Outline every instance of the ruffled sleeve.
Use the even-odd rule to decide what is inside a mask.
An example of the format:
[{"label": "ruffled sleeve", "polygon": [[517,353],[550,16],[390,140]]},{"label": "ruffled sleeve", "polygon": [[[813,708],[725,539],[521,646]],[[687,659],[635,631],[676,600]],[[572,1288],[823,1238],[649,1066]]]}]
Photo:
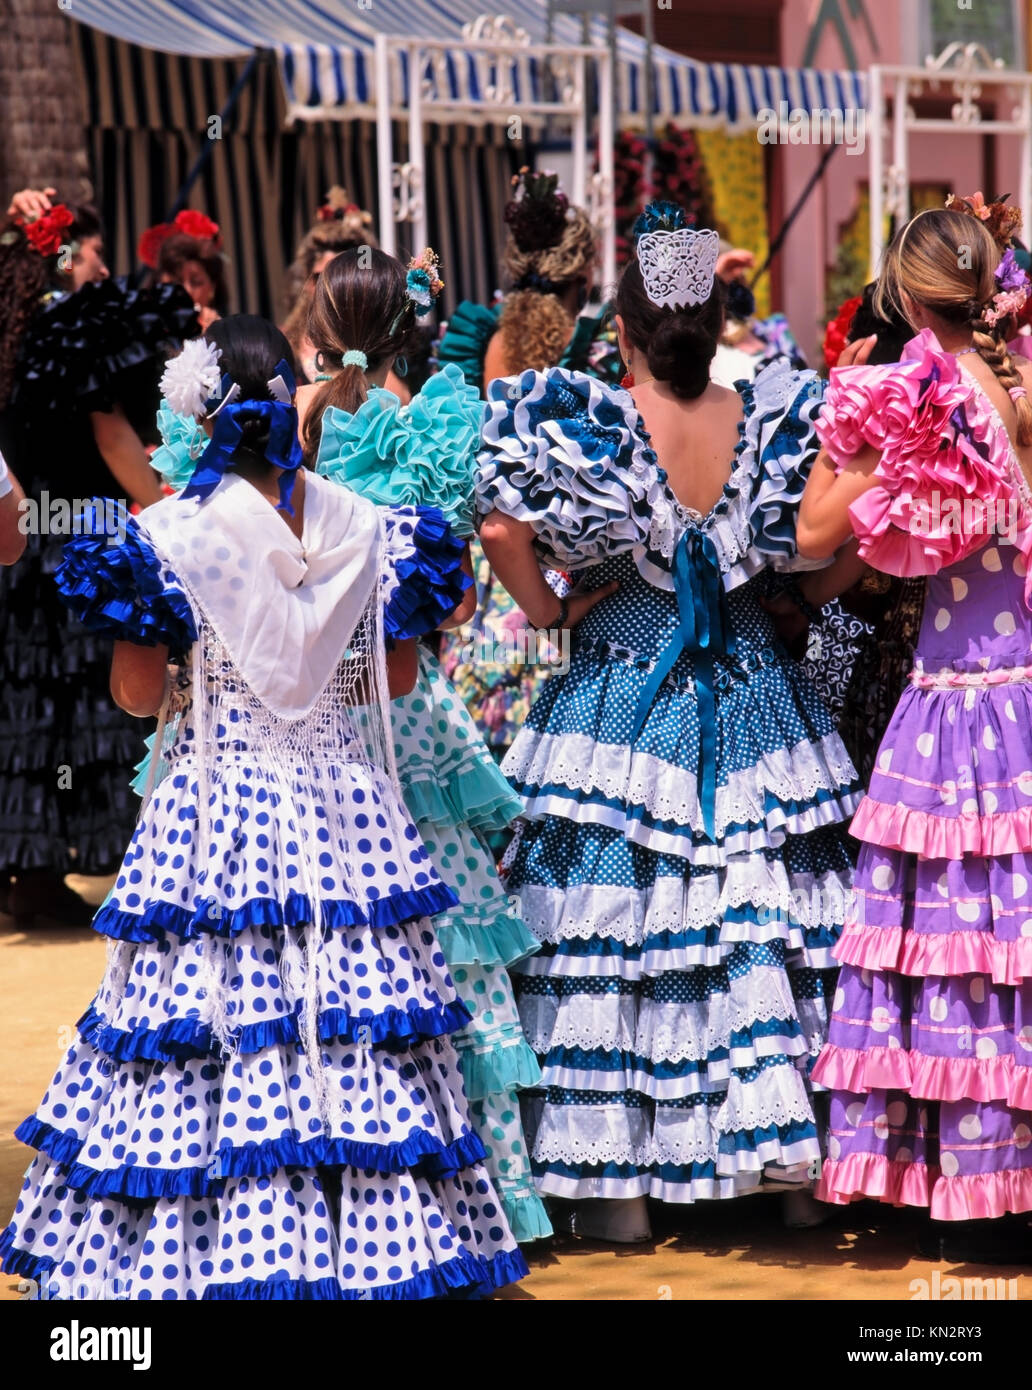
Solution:
[{"label": "ruffled sleeve", "polygon": [[476,510],[481,519],[494,509],[532,526],[543,563],[560,570],[579,570],[646,544],[656,516],[670,510],[663,477],[631,396],[624,390],[609,387],[583,374],[556,368],[491,382],[477,471]]},{"label": "ruffled sleeve", "polygon": [[461,568],[465,547],[454,535],[440,512],[433,508],[415,507],[386,509],[387,564],[381,579],[384,601],[384,630],[387,637],[393,639],[413,638],[434,630],[456,609],[473,580]]},{"label": "ruffled sleeve", "polygon": [[873,474],[877,482],[852,504],[850,514],[861,557],[880,571],[902,577],[930,575],[983,546],[988,530],[970,520],[1010,494],[1010,447],[1006,432],[953,354],[943,352],[931,331],[926,329],[906,346],[903,360],[898,365],[833,368],[818,428],[821,441],[839,471],[864,448],[871,446],[881,455]]},{"label": "ruffled sleeve", "polygon": [[201,333],[189,295],[178,285],[160,285],[145,289],[130,288],[125,278],[88,284],[72,294],[55,301],[32,321],[22,344],[15,389],[16,400],[28,411],[77,409],[84,412],[109,411],[139,393],[140,372],[156,380],[155,366],[165,357],[169,347]]},{"label": "ruffled sleeve", "polygon": [[798,556],[795,538],[799,507],[808,477],[819,448],[817,422],[825,388],[815,372],[793,370],[787,358],[778,358],[759,373],[753,383],[742,388],[746,416],[743,434],[750,481],[745,496],[750,548],[768,565],[781,572],[822,567],[827,561],[807,561]]},{"label": "ruffled sleeve", "polygon": [[466,384],[457,366],[450,365],[430,379],[408,406],[402,407],[396,395],[376,389],[353,414],[331,407],[324,414],[315,471],[383,506],[432,506],[441,512],[455,533],[466,540],[473,535],[473,494],[475,458],[484,406],[476,390]]},{"label": "ruffled sleeve", "polygon": [[462,374],[467,384],[479,390],[483,377],[485,356],[489,342],[498,328],[500,306],[489,308],[464,300],[456,308],[438,347],[437,356],[441,365],[454,364]]},{"label": "ruffled sleeve", "polygon": [[114,513],[99,499],[92,514],[91,533],[74,536],[66,543],[55,576],[61,597],[78,619],[92,631],[116,640],[123,640],[146,646],[167,645],[174,659],[186,656],[198,636],[189,601],[173,574],[165,568],[134,518],[121,509]]},{"label": "ruffled sleeve", "polygon": [[157,425],[163,442],[153,453],[150,461],[153,468],[159,472],[164,482],[176,491],[180,491],[187,486],[196,468],[197,461],[208,445],[208,438],[200,424],[192,417],[182,415],[174,411],[167,401],[162,400],[157,417]]}]

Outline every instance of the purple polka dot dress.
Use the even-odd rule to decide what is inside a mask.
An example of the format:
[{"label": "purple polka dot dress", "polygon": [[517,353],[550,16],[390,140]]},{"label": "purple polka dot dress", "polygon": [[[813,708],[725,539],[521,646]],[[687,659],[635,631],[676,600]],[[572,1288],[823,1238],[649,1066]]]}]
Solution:
[{"label": "purple polka dot dress", "polygon": [[852,908],[836,954],[842,965],[829,1038],[814,1073],[832,1091],[830,1144],[818,1195],[838,1204],[861,1196],[928,1208],[936,1220],[964,1220],[1032,1210],[1032,741],[1032,626],[1028,572],[1032,541],[1028,491],[1001,420],[973,377],[925,331],[910,344],[899,368],[849,368],[833,373],[820,432],[837,466],[871,444],[881,453],[874,484],[850,513],[865,559],[890,573],[930,575],[912,679],[888,727],[852,832],[862,842]]},{"label": "purple polka dot dress", "polygon": [[[4,1269],[39,1280],[54,1298],[209,1299],[412,1299],[481,1295],[527,1272],[482,1159],[451,1035],[470,1022],[428,918],[454,904],[400,799],[396,777],[371,754],[372,633],[407,638],[436,625],[462,595],[461,550],[438,513],[399,508],[387,516],[320,480],[307,479],[304,534],[299,541],[250,485],[231,477],[201,506],[170,498],[130,525],[122,548],[72,541],[59,581],[67,599],[98,630],[133,641],[160,640],[188,660],[193,676],[163,743],[168,771],[145,804],[118,878],[94,925],[111,940],[108,970],[46,1095],[17,1136],[36,1148],[12,1222],[0,1238]],[[247,647],[246,624],[233,627],[227,575],[240,565],[273,648]],[[302,713],[275,709],[272,694],[282,665],[307,672],[313,696]],[[315,614],[318,618],[302,662],[294,662],[287,638]],[[203,569],[219,569],[220,599],[208,610]],[[167,560],[170,536],[189,542],[174,575]],[[372,569],[346,528],[373,538]],[[337,649],[317,644],[328,623],[340,634]],[[280,599],[290,621],[275,627]]]}]

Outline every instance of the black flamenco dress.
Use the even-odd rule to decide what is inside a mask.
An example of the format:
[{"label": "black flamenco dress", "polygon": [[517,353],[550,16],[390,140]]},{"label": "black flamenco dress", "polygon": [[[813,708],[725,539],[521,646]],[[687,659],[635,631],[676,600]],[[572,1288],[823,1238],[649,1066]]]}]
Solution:
[{"label": "black flamenco dress", "polygon": [[137,291],[119,279],[90,284],[72,294],[47,297],[22,339],[11,402],[0,420],[0,446],[27,494],[38,508],[22,559],[0,571],[0,873],[21,876],[35,872],[105,874],[117,868],[134,828],[139,802],[128,784],[149,722],[127,716],[108,694],[112,644],[82,627],[59,598],[54,576],[68,534],[60,506],[94,498],[126,500],[95,443],[90,414],[120,407],[144,440],[153,432],[160,374],[169,352],[200,331],[189,296],[177,285]]}]

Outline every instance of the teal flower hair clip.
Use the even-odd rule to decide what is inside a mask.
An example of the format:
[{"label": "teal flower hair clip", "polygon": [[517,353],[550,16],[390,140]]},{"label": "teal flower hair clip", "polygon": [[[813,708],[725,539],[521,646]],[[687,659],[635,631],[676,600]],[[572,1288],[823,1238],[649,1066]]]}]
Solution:
[{"label": "teal flower hair clip", "polygon": [[438,274],[439,258],[431,248],[426,247],[420,255],[410,260],[406,278],[406,294],[413,303],[416,317],[421,318],[430,313],[445,284]]},{"label": "teal flower hair clip", "polygon": [[692,225],[684,208],[668,200],[656,200],[649,203],[636,219],[632,229],[632,239],[635,245],[641,236],[661,231],[670,232],[687,229]]}]

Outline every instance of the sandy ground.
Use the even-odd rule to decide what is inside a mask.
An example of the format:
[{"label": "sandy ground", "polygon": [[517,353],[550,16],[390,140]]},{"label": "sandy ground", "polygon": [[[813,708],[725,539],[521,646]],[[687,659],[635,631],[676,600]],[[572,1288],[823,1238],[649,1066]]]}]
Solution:
[{"label": "sandy ground", "polygon": [[[569,1237],[557,1237],[552,1244],[528,1250],[531,1277],[498,1295],[503,1299],[560,1300],[912,1300],[937,1267],[943,1276],[1013,1278],[1017,1298],[1032,1298],[1032,1278],[1019,1268],[939,1265],[915,1256],[916,1216],[867,1203],[833,1211],[824,1227],[800,1232],[783,1229],[778,1196],[749,1197],[733,1203],[660,1208],[654,1214],[655,1242],[645,1247],[610,1248]],[[30,1153],[12,1137],[14,1128],[35,1107],[73,1037],[75,1022],[87,1005],[104,970],[104,943],[91,930],[39,925],[30,932],[17,932],[9,919],[0,917],[0,1012],[11,1039],[0,1079],[0,1227],[13,1209]],[[18,1279],[0,1274],[0,1301],[18,1299]]]}]

